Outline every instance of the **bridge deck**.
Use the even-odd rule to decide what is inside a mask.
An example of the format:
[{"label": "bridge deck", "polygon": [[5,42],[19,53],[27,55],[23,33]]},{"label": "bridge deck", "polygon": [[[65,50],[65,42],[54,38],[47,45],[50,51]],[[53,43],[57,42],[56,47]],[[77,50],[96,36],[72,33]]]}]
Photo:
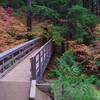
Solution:
[{"label": "bridge deck", "polygon": [[23,60],[13,69],[2,78],[0,80],[0,100],[29,100],[30,84],[31,73],[30,70],[31,66],[30,59],[33,55],[39,48],[36,49],[28,56]]},{"label": "bridge deck", "polygon": [[[34,54],[36,58],[35,60],[39,59],[37,60],[41,61],[39,63],[39,65],[36,61],[36,65],[41,66],[41,64],[43,68],[47,66],[47,63],[44,63],[49,61],[51,57],[51,41],[49,41],[41,47],[38,44],[37,46],[39,47],[35,47],[33,51],[26,57],[22,60],[21,60],[19,64],[8,73],[3,77],[0,80],[0,100],[29,100],[30,93],[31,81],[31,76],[32,78],[31,71],[31,67],[32,62],[30,62],[30,58],[32,58]],[[36,89],[35,99],[38,100],[50,100],[50,97],[42,91],[41,91],[37,88]],[[35,66],[36,68],[35,64],[34,66],[32,66],[33,68]],[[40,63],[42,60],[43,64],[42,63]]]},{"label": "bridge deck", "polygon": [[8,73],[6,74],[8,75],[4,76],[1,80],[0,78],[0,81],[24,81],[22,82],[26,81],[30,81],[31,75],[31,71],[30,73],[31,66],[30,59],[33,55],[39,48],[36,49],[28,56],[23,60],[13,69]]}]

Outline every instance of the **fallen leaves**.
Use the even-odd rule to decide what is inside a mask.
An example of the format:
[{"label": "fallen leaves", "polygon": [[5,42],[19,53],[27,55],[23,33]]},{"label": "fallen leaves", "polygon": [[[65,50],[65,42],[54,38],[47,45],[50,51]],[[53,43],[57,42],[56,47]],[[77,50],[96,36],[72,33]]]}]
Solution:
[{"label": "fallen leaves", "polygon": [[13,16],[14,9],[13,11],[13,9],[9,7],[5,9],[2,7],[0,7],[0,32],[5,32],[9,31],[5,29],[13,28],[14,29],[16,33],[22,33],[27,31],[27,30],[26,26],[17,19],[17,17]]},{"label": "fallen leaves", "polygon": [[[0,52],[2,52],[9,49],[14,47],[19,44],[24,42],[26,40],[21,37],[23,37],[26,35],[26,31],[27,31],[26,25],[21,22],[17,17],[13,16],[14,11],[15,10],[9,7],[7,8],[0,7]],[[16,38],[20,37],[22,38],[18,39]]]}]

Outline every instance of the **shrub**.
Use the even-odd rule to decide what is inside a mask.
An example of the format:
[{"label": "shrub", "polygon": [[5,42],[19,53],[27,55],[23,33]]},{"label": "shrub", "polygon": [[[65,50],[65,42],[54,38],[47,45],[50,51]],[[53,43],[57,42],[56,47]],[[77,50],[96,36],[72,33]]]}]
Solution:
[{"label": "shrub", "polygon": [[53,39],[54,43],[59,44],[57,45],[61,45],[62,42],[64,42],[64,37],[67,32],[67,30],[68,30],[66,26],[62,25],[63,26],[59,25],[52,25],[50,28],[51,32],[50,30],[51,38]]},{"label": "shrub", "polygon": [[85,74],[81,74],[81,63],[77,63],[76,60],[76,58],[71,50],[70,50],[66,52],[65,52],[61,58],[59,59],[58,60],[57,66],[55,68],[52,73],[54,73],[51,75],[56,75],[57,80],[54,81],[51,86],[52,90],[52,93],[54,93],[54,95],[58,96],[58,98],[62,99],[60,100],[65,100],[69,99],[74,100],[99,100],[100,98],[97,97],[97,92],[98,92],[92,85],[92,83],[97,79],[93,76],[88,76],[90,77],[83,75]]}]

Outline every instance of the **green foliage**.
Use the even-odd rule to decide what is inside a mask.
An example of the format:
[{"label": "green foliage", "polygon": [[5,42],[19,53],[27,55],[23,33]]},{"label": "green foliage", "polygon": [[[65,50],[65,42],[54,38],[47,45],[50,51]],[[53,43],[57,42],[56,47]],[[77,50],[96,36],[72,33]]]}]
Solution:
[{"label": "green foliage", "polygon": [[64,39],[61,35],[60,33],[56,32],[52,32],[52,37],[53,43],[54,41],[57,45],[61,45],[61,44],[64,40]]},{"label": "green foliage", "polygon": [[67,13],[67,8],[69,4],[68,3],[69,0],[51,0],[49,3],[49,0],[45,0],[39,1],[41,0],[35,0],[35,3],[39,5],[44,5],[60,13],[61,14]]},{"label": "green foliage", "polygon": [[[64,76],[65,76],[65,77],[69,75],[73,75],[74,74],[76,76],[81,74],[81,65],[76,62],[76,58],[71,50],[70,50],[66,52],[65,52],[61,58],[57,59],[58,63],[57,61],[57,67],[55,67],[55,71],[59,72],[59,74],[58,72],[56,76],[60,77],[61,75]],[[62,74],[63,74],[64,75],[62,75]]]},{"label": "green foliage", "polygon": [[65,52],[62,57],[58,59],[58,61],[57,65],[53,71],[50,73],[54,73],[51,75],[56,75],[57,80],[54,81],[51,86],[52,90],[52,91],[56,97],[57,96],[62,100],[68,100],[66,99],[70,100],[68,99],[75,100],[99,100],[100,98],[100,97],[97,97],[97,92],[98,92],[92,85],[92,83],[97,79],[93,76],[88,76],[90,77],[83,75],[85,74],[81,74],[81,63],[77,63],[76,58],[71,50],[70,50],[66,52]]},{"label": "green foliage", "polygon": [[63,35],[67,33],[68,32],[68,28],[64,25],[55,25],[51,26],[52,31],[55,31],[61,33]]},{"label": "green foliage", "polygon": [[25,0],[10,0],[9,3],[10,6],[17,9],[23,7],[21,6],[25,6]]},{"label": "green foliage", "polygon": [[32,11],[35,16],[39,16],[47,18],[58,18],[60,16],[57,12],[52,9],[45,6],[35,5],[32,6]]},{"label": "green foliage", "polygon": [[[73,5],[73,2],[70,0],[49,0],[51,1],[47,0],[33,0],[33,4],[42,5],[43,6],[44,5],[56,11],[62,15],[62,16],[66,16],[67,12],[68,12],[68,8],[72,7],[70,6]],[[74,0],[74,4],[78,3],[79,4],[81,4],[81,1],[80,3],[81,0]]]},{"label": "green foliage", "polygon": [[53,19],[54,18],[55,19],[60,17],[59,13],[56,11],[50,8],[43,5],[44,6],[38,5],[34,5],[36,4],[32,5],[31,7],[29,6],[22,6],[21,8],[17,9],[16,13],[17,12],[25,12],[26,15],[30,10],[33,14],[33,16],[41,18],[46,18],[44,19],[49,18]]},{"label": "green foliage", "polygon": [[56,42],[57,45],[61,45],[62,42],[64,42],[64,34],[66,34],[68,30],[66,26],[62,25],[63,26],[59,25],[55,25],[51,26],[51,33],[50,31],[51,37],[55,44]]},{"label": "green foliage", "polygon": [[2,6],[6,7],[9,3],[9,1],[7,0],[0,0],[0,6]]},{"label": "green foliage", "polygon": [[100,65],[100,61],[96,61],[96,63],[99,67]]},{"label": "green foliage", "polygon": [[82,7],[83,6],[76,5],[74,6],[73,7],[69,9],[68,15],[69,17],[69,21],[68,25],[70,34],[73,35],[72,37],[77,40],[82,42],[86,44],[90,44],[92,39],[93,39],[93,30],[98,23],[100,23],[100,18],[95,15],[91,14],[87,9]]},{"label": "green foliage", "polygon": [[21,6],[25,6],[25,1],[23,0],[1,0],[0,3],[0,5],[5,7],[10,6],[14,8],[18,8],[16,9],[23,7]]}]

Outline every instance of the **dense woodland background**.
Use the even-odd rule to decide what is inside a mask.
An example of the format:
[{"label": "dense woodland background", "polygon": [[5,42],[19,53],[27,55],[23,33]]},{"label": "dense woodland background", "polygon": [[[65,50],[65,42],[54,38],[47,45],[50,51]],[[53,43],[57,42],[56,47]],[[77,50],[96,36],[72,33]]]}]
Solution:
[{"label": "dense woodland background", "polygon": [[56,92],[59,86],[62,87],[62,95],[60,96],[61,100],[66,100],[66,98],[73,100],[100,100],[100,0],[31,0],[0,0],[0,52],[2,52],[19,44],[34,38],[38,36],[38,37],[42,37],[44,41],[46,41],[50,39],[52,39],[53,43],[53,48],[54,52],[53,54],[53,58],[47,72],[46,77],[47,78],[52,79],[58,79],[51,85],[53,97]]}]

